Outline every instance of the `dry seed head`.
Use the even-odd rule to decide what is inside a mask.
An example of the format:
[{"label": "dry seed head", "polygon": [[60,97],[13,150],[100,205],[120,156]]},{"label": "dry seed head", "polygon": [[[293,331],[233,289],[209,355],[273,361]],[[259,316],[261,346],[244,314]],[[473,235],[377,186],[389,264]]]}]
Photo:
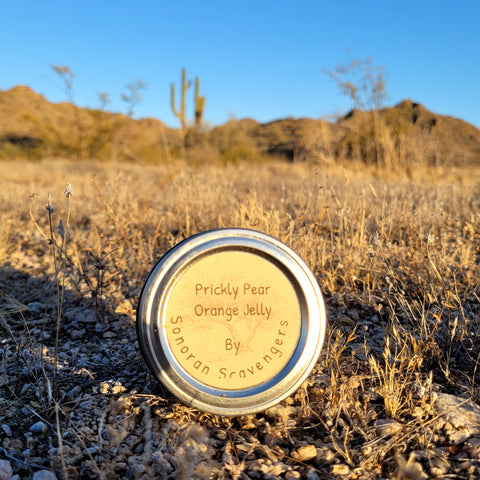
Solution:
[{"label": "dry seed head", "polygon": [[66,186],[64,193],[65,197],[69,198],[69,197],[73,195],[75,193],[72,190],[72,185],[69,183],[67,183]]}]

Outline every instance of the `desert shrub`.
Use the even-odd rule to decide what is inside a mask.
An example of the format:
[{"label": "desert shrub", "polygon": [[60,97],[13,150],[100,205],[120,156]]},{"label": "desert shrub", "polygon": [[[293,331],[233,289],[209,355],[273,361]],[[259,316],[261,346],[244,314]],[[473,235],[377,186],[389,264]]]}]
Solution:
[{"label": "desert shrub", "polygon": [[235,164],[246,161],[249,162],[258,162],[263,160],[263,156],[254,150],[245,145],[235,145],[222,151],[220,158],[223,163],[228,164]]}]

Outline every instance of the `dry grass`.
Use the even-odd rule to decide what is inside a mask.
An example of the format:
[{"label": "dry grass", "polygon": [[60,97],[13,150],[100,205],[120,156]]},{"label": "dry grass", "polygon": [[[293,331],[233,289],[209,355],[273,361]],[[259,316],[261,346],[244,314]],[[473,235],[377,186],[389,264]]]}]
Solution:
[{"label": "dry grass", "polygon": [[[276,468],[278,478],[295,471],[308,478],[391,478],[410,468],[419,477],[432,466],[430,453],[445,445],[445,436],[435,422],[433,403],[436,391],[461,394],[479,403],[480,315],[480,171],[425,169],[404,174],[363,167],[293,165],[279,162],[189,166],[183,163],[147,167],[131,164],[76,163],[60,160],[34,163],[20,161],[0,163],[0,263],[0,327],[6,340],[0,345],[0,422],[16,428],[3,442],[0,451],[26,479],[42,464],[64,478],[139,478],[144,475],[185,478],[259,478]],[[134,345],[133,310],[148,271],[166,250],[184,238],[203,230],[227,226],[253,228],[279,238],[302,256],[314,272],[326,297],[330,327],[324,353],[314,372],[298,393],[275,409],[251,418],[225,419],[196,412],[180,405],[151,381]],[[379,434],[378,421],[396,421],[402,428]],[[28,431],[34,420],[42,419],[48,430],[38,435]],[[82,334],[83,311],[93,312],[89,330]],[[428,452],[420,463],[409,459],[417,451]],[[101,349],[107,349],[108,365],[100,368]],[[307,445],[315,445],[316,458],[307,458]],[[72,183],[73,196],[64,195],[66,183]],[[18,421],[13,418],[20,404],[25,408]]]}]

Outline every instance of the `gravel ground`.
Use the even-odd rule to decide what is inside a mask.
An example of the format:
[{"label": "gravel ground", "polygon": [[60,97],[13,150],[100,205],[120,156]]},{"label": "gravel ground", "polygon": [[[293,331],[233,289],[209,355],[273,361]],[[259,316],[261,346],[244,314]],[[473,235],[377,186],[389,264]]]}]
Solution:
[{"label": "gravel ground", "polygon": [[[49,272],[35,256],[17,252],[6,264],[0,276],[2,283],[0,418],[0,479],[120,478],[145,480],[159,478],[305,479],[333,478],[356,479],[390,478],[417,479],[438,478],[475,479],[480,477],[480,407],[465,398],[445,393],[433,382],[419,384],[414,400],[417,410],[401,421],[386,417],[383,401],[371,386],[366,367],[369,355],[384,352],[385,330],[378,309],[345,299],[327,298],[327,307],[331,333],[319,362],[305,384],[287,400],[263,413],[236,418],[224,418],[199,412],[178,403],[148,372],[137,345],[135,327],[135,304],[141,285],[132,285],[131,300],[115,294],[98,299],[85,299],[66,289],[63,299],[57,358],[55,363],[55,344],[58,298]],[[330,362],[326,355],[335,348],[339,354]]]}]

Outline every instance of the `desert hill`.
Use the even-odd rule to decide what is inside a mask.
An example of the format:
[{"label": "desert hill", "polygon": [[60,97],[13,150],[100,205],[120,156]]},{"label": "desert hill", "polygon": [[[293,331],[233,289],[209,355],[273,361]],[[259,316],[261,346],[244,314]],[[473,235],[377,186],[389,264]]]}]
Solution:
[{"label": "desert hill", "polygon": [[281,157],[289,161],[331,161],[337,159],[355,159],[367,163],[412,165],[418,163],[449,165],[480,165],[480,129],[459,119],[433,113],[421,105],[410,100],[404,101],[395,106],[376,111],[353,110],[335,122],[307,118],[295,119],[289,118],[262,124],[250,119],[234,120],[206,131],[191,129],[186,132],[168,127],[157,119],[135,120],[124,115],[98,110],[77,107],[69,103],[52,103],[26,86],[18,86],[0,93],[0,158],[39,158],[49,156],[73,156],[81,158],[123,159],[143,161],[166,161],[183,155],[194,161],[218,159],[229,162],[244,158],[258,160],[267,156]]},{"label": "desert hill", "polygon": [[33,158],[49,156],[76,156],[86,158],[137,159],[143,154],[150,155],[163,152],[169,139],[180,141],[180,133],[167,127],[157,119],[148,119],[134,120],[122,114],[116,114],[94,109],[79,108],[69,103],[50,103],[44,97],[25,86],[18,86],[6,91],[0,91],[0,158],[27,156]]},{"label": "desert hill", "polygon": [[[465,121],[448,116],[435,114],[421,105],[410,100],[406,100],[393,107],[385,108],[379,112],[379,120],[384,127],[388,136],[387,141],[394,145],[394,149],[401,158],[407,156],[413,161],[423,159],[432,164],[452,164],[461,165],[480,164],[480,130]],[[363,112],[354,110],[338,122],[339,126],[358,135],[368,124],[368,116],[370,112]]]}]

